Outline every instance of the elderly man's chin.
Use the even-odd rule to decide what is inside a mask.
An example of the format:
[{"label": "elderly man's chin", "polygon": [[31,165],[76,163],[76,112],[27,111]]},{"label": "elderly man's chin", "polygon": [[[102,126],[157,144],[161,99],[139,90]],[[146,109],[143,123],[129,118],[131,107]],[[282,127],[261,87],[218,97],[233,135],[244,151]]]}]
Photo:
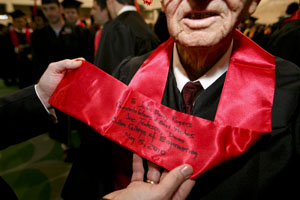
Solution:
[{"label": "elderly man's chin", "polygon": [[219,33],[207,31],[198,31],[200,30],[188,33],[181,32],[178,36],[174,38],[175,41],[182,46],[189,48],[211,48],[219,46],[218,44],[224,39],[223,35]]}]

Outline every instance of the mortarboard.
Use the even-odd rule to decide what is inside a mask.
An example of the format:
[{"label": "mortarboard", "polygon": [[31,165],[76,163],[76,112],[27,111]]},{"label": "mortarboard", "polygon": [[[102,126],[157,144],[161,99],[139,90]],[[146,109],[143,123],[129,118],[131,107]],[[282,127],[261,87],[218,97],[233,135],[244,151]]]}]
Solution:
[{"label": "mortarboard", "polygon": [[9,13],[9,16],[10,14],[13,19],[25,16],[25,13],[20,10],[16,10],[13,12]]},{"label": "mortarboard", "polygon": [[249,20],[250,20],[254,22],[258,20],[258,18],[251,16],[250,15]]},{"label": "mortarboard", "polygon": [[65,8],[76,8],[76,9],[80,7],[82,3],[82,2],[75,0],[65,0],[62,2],[62,6]]},{"label": "mortarboard", "polygon": [[42,0],[42,4],[50,4],[51,3],[60,4],[58,0]]}]

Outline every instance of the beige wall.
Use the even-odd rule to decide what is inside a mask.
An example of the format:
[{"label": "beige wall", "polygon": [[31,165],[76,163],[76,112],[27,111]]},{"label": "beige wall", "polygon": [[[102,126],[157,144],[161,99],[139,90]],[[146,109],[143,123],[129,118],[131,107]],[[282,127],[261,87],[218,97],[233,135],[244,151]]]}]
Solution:
[{"label": "beige wall", "polygon": [[299,2],[299,0],[261,0],[261,1],[256,11],[253,15],[254,16],[258,18],[257,23],[268,24],[272,24],[276,22],[277,22],[278,18],[281,16],[285,15],[285,12],[288,5],[293,2]]}]

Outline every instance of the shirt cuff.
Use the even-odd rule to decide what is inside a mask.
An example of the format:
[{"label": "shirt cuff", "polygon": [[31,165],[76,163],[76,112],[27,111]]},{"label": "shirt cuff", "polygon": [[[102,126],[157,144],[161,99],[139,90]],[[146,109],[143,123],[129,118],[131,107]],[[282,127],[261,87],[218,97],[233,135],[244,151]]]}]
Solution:
[{"label": "shirt cuff", "polygon": [[37,86],[38,85],[34,85],[34,88],[37,95],[40,101],[41,102],[45,109],[48,113],[49,114],[51,114],[47,107],[46,106],[41,99],[38,93],[36,88]]},{"label": "shirt cuff", "polygon": [[48,109],[41,99],[38,93],[36,88],[37,86],[38,85],[34,85],[35,92],[41,103],[44,107],[47,112],[51,117],[54,123],[55,123],[59,122],[57,121],[57,117],[54,109],[52,108]]}]

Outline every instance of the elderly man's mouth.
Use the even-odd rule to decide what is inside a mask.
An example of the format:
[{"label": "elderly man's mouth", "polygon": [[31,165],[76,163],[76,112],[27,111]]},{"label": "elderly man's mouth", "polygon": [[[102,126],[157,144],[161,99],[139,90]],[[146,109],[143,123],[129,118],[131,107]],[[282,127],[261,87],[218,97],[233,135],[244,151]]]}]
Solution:
[{"label": "elderly man's mouth", "polygon": [[185,16],[185,18],[192,19],[197,19],[195,20],[199,19],[203,19],[215,16],[219,15],[218,14],[214,12],[192,12],[194,13],[190,13]]}]

